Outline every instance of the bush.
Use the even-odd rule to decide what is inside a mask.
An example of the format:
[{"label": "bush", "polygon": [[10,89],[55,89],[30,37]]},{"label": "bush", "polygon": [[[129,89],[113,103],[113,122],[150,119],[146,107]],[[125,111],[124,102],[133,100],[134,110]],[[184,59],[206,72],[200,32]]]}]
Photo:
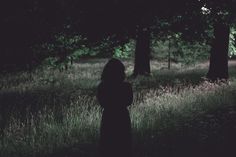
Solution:
[{"label": "bush", "polygon": [[233,26],[230,31],[229,44],[229,57],[232,57],[236,55],[236,30]]},{"label": "bush", "polygon": [[210,47],[210,46],[203,42],[204,43],[196,42],[188,42],[181,40],[180,36],[177,34],[173,35],[168,37],[170,38],[166,38],[163,40],[157,40],[153,39],[152,42],[152,57],[157,59],[160,60],[168,60],[169,54],[170,51],[170,57],[172,61],[187,64],[193,64],[199,61],[202,61],[207,59],[209,55]]},{"label": "bush", "polygon": [[132,57],[135,50],[135,43],[132,39],[131,41],[127,43],[122,46],[118,46],[114,48],[114,52],[113,57],[126,59]]}]

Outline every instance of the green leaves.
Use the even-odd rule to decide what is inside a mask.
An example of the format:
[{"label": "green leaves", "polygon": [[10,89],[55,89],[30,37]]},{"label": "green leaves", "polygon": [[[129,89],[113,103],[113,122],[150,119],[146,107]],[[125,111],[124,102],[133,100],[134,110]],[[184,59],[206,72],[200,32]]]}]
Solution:
[{"label": "green leaves", "polygon": [[118,46],[114,48],[114,52],[113,57],[118,58],[122,58],[126,59],[131,57],[133,52],[134,52],[135,46],[134,47],[134,43],[135,42],[131,41],[130,42],[125,44],[121,46]]},{"label": "green leaves", "polygon": [[231,57],[235,55],[236,55],[236,30],[233,26],[230,30],[229,43],[229,57]]},{"label": "green leaves", "polygon": [[153,52],[152,56],[155,58],[162,60],[167,60],[169,56],[169,52],[171,54],[170,56],[170,60],[175,62],[179,62],[185,64],[194,64],[198,62],[199,61],[205,60],[207,59],[209,55],[210,47],[206,42],[207,41],[197,42],[198,41],[191,42],[183,40],[180,33],[169,33],[169,35],[161,40],[156,40],[155,38],[152,42],[152,52]]}]

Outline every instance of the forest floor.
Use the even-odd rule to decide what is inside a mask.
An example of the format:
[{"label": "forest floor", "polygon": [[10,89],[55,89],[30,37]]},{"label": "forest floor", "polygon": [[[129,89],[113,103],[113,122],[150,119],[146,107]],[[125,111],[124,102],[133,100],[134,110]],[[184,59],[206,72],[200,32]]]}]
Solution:
[{"label": "forest floor", "polygon": [[[167,63],[155,61],[151,61],[152,74],[150,77],[139,77],[135,79],[128,77],[132,74],[133,66],[133,62],[128,60],[124,60],[128,81],[132,83],[134,94],[134,101],[132,105],[129,109],[132,123],[133,143],[133,157],[200,157],[225,157],[236,156],[235,146],[236,144],[236,61],[229,61],[229,69],[230,79],[226,82],[219,81],[214,83],[208,82],[205,78],[208,68],[208,62],[200,63],[193,66],[188,66],[172,63],[170,71],[167,68]],[[74,64],[69,70],[61,72],[50,68],[37,69],[32,73],[24,72],[12,73],[0,75],[0,157],[64,157],[94,157],[97,153],[101,115],[101,109],[98,104],[95,96],[96,92],[96,88],[99,82],[102,69],[107,60],[105,59],[93,59]]]}]

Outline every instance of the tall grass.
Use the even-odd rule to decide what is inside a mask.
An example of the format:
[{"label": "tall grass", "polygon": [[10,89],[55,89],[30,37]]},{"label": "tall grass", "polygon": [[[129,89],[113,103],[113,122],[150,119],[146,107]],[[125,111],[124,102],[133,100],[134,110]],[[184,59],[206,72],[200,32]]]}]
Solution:
[{"label": "tall grass", "polygon": [[[95,95],[97,86],[104,62],[103,60],[98,62],[77,64],[71,69],[62,73],[48,69],[44,70],[38,70],[31,74],[25,73],[20,73],[13,75],[1,76],[1,89],[0,94],[1,120],[0,157],[39,156],[82,156],[87,157],[96,155],[101,115],[101,109],[98,104]],[[132,105],[129,109],[132,122],[133,140],[133,151],[135,157],[153,156],[202,156],[206,155],[211,156],[213,152],[220,154],[219,149],[222,145],[226,145],[229,150],[235,139],[236,123],[236,82],[233,77],[228,83],[210,83],[201,78],[205,75],[206,69],[185,68],[179,69],[180,65],[176,65],[176,69],[172,71],[162,70],[155,63],[153,69],[153,76],[148,78],[144,77],[140,77],[135,80],[128,79],[133,84],[134,92],[134,101]],[[126,60],[127,74],[131,73],[130,68],[132,64]],[[235,73],[234,69],[231,73]]]}]

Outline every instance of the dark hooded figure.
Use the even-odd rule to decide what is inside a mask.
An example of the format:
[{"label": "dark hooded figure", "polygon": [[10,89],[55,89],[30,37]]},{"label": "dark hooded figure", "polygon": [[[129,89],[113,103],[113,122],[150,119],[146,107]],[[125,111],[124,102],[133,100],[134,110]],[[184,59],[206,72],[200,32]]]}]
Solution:
[{"label": "dark hooded figure", "polygon": [[132,151],[131,144],[132,146],[131,135],[131,124],[129,112],[126,107],[132,104],[133,98],[133,94],[131,85],[127,82],[125,82],[125,68],[121,61],[117,59],[111,59],[105,66],[101,78],[101,82],[98,87],[97,96],[99,102],[103,110],[101,126],[100,135],[100,157],[130,157]]}]

